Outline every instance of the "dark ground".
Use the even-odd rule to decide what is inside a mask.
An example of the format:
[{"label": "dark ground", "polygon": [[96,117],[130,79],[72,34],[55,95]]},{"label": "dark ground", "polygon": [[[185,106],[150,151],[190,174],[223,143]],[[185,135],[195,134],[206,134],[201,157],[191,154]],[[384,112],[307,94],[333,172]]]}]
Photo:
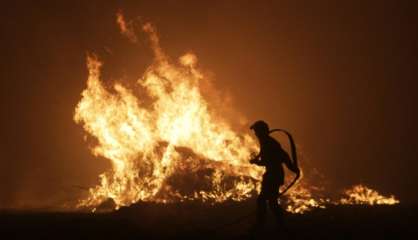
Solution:
[{"label": "dark ground", "polygon": [[[204,205],[200,203],[158,204],[142,203],[110,213],[88,213],[74,212],[70,213],[38,211],[1,211],[0,216],[0,239],[178,239],[249,239],[248,232],[254,217],[254,202],[248,201],[241,203],[228,203],[212,206]],[[302,215],[294,214],[287,215],[287,224],[288,234],[278,233],[274,228],[273,219],[270,214],[264,235],[257,239],[407,239],[413,239],[418,231],[416,218],[418,214],[418,207],[398,205],[396,206],[330,206],[326,209],[318,209]]]}]

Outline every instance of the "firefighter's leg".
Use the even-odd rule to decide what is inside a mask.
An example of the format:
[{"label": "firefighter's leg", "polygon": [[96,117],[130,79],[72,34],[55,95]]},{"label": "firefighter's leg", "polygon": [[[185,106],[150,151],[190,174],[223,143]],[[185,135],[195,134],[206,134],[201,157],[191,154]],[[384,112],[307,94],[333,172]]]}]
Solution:
[{"label": "firefighter's leg", "polygon": [[256,221],[254,225],[252,227],[250,231],[251,239],[256,239],[261,233],[263,227],[265,223],[265,220],[267,208],[267,200],[263,194],[262,193],[264,192],[261,192],[257,199],[256,217]]},{"label": "firefighter's leg", "polygon": [[269,180],[267,177],[263,176],[263,178],[261,186],[261,191],[257,199],[257,205],[256,222],[256,226],[260,227],[264,225],[267,209],[267,202],[270,191],[270,185],[271,185]]},{"label": "firefighter's leg", "polygon": [[261,191],[257,199],[256,217],[256,221],[251,230],[251,234],[252,238],[254,238],[258,235],[259,235],[261,230],[264,225],[266,216],[267,208],[267,202],[268,196],[267,198],[268,188],[268,183],[267,179],[263,176],[263,179],[261,185]]},{"label": "firefighter's leg", "polygon": [[279,205],[277,197],[273,197],[269,198],[269,206],[273,213],[275,217],[276,221],[277,224],[282,227],[284,224],[284,211],[280,204]]},{"label": "firefighter's leg", "polygon": [[257,199],[257,204],[256,221],[256,225],[259,227],[263,226],[265,222],[266,213],[267,209],[267,200],[264,196],[260,194]]}]

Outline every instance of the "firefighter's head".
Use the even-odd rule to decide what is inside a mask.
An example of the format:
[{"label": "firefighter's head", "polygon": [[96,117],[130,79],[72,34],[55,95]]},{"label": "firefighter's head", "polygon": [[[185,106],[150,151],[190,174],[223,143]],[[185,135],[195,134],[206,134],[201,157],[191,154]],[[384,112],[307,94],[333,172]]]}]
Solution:
[{"label": "firefighter's head", "polygon": [[251,125],[250,129],[254,130],[255,133],[258,138],[262,138],[268,136],[269,134],[269,128],[268,124],[264,121],[263,120],[259,120],[255,122],[255,123]]}]

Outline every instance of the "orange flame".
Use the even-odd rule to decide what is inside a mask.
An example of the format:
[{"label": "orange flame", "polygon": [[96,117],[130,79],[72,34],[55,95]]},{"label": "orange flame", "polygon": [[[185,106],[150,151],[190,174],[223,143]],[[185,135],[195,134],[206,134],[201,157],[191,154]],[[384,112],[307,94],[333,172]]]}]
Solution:
[{"label": "orange flame", "polygon": [[[83,124],[85,130],[98,140],[98,144],[93,150],[94,154],[109,159],[112,164],[112,171],[101,175],[101,185],[91,190],[89,198],[83,201],[81,205],[95,205],[108,198],[112,198],[118,206],[131,204],[140,200],[167,201],[177,198],[190,198],[191,196],[183,195],[171,188],[167,181],[182,169],[193,167],[202,170],[206,168],[217,169],[213,175],[213,190],[195,192],[192,196],[199,196],[203,199],[213,199],[217,201],[224,199],[232,199],[239,200],[247,198],[255,188],[255,180],[260,178],[262,170],[247,163],[251,152],[257,149],[255,141],[248,135],[240,135],[233,131],[227,123],[208,110],[208,104],[202,96],[199,87],[199,82],[204,76],[196,67],[197,57],[190,53],[180,57],[180,64],[174,64],[166,57],[159,46],[157,34],[151,24],[146,24],[143,29],[150,34],[151,43],[155,56],[155,62],[138,81],[138,87],[143,88],[152,100],[152,104],[148,107],[128,89],[117,82],[113,87],[116,93],[109,92],[100,82],[100,68],[102,64],[95,56],[88,56],[87,61],[89,72],[87,87],[84,91],[75,111],[74,120]],[[191,157],[181,153],[185,149],[191,151],[195,158],[207,160],[203,165],[193,164]],[[224,174],[237,177],[228,189],[222,187]]]},{"label": "orange flame", "polygon": [[345,193],[346,197],[342,198],[340,201],[341,204],[356,204],[379,205],[391,205],[398,204],[399,202],[392,194],[390,197],[386,197],[381,195],[376,191],[365,186],[361,185],[355,185],[350,189],[346,190]]},{"label": "orange flame", "polygon": [[125,36],[132,42],[137,42],[137,37],[133,28],[132,23],[133,22],[126,22],[124,16],[120,10],[116,15],[116,21],[119,27],[121,34]]}]

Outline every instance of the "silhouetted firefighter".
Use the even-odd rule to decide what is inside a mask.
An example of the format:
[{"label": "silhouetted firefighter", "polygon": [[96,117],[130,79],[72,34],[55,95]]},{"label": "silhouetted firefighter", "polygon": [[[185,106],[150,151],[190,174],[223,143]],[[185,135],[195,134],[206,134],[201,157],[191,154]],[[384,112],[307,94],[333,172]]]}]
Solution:
[{"label": "silhouetted firefighter", "polygon": [[[289,189],[289,187],[295,183],[300,174],[300,171],[298,167],[296,156],[296,152],[293,140],[291,136],[287,131],[279,129],[270,130],[268,124],[263,121],[257,121],[250,127],[255,133],[258,139],[260,146],[260,150],[259,154],[249,161],[260,166],[264,166],[266,170],[263,176],[261,187],[261,191],[257,199],[257,210],[256,223],[253,230],[253,234],[259,231],[265,222],[265,217],[267,209],[267,202],[275,217],[279,228],[283,228],[283,219],[284,211],[279,204],[278,201],[279,196]],[[274,138],[269,135],[275,131],[282,131],[287,134],[291,142],[293,162],[291,160],[288,154]],[[279,191],[280,186],[284,184],[284,170],[282,165],[284,162],[285,166],[296,174],[296,178],[281,194]]]}]

